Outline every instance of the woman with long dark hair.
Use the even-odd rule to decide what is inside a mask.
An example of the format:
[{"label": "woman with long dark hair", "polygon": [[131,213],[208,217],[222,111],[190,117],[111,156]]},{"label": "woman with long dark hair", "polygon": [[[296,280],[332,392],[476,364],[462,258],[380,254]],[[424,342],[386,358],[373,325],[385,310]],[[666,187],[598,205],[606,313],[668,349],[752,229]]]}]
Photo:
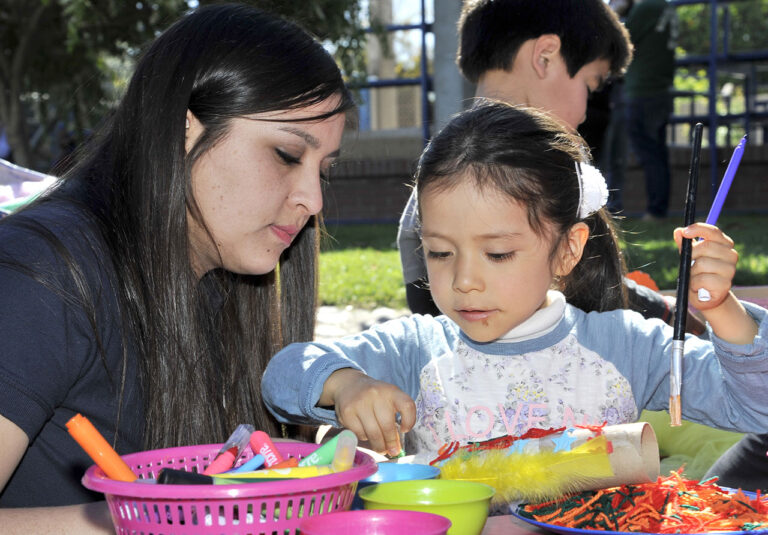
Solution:
[{"label": "woman with long dark hair", "polygon": [[[292,429],[281,427],[263,407],[259,382],[269,357],[286,344],[313,338],[322,178],[336,158],[348,111],[355,107],[335,62],[317,41],[296,25],[251,7],[232,4],[198,8],[178,21],[156,39],[140,60],[120,105],[94,137],[73,155],[56,188],[0,223],[0,490],[0,507],[62,506],[99,500],[78,482],[91,461],[67,433],[65,423],[78,412],[88,417],[120,453],[151,448],[223,441],[238,423],[250,423],[274,436],[291,436]],[[84,533],[89,507],[82,505],[40,515],[26,510],[0,510],[0,518],[8,528],[15,521],[48,522],[60,529]],[[26,524],[27,531],[40,531],[44,524]]]}]

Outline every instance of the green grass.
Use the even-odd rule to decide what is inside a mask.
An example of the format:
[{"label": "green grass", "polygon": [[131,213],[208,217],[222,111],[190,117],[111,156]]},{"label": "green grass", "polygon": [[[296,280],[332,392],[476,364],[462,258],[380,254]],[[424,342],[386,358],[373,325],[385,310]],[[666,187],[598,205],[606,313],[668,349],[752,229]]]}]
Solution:
[{"label": "green grass", "polygon": [[[350,305],[366,308],[385,306],[393,308],[406,308],[399,256],[396,246],[397,224],[344,225],[329,225],[327,229],[329,236],[323,243],[320,262],[320,304],[342,306]],[[625,219],[620,222],[623,248],[629,270],[642,270],[649,274],[662,289],[675,289],[679,257],[672,238],[672,230],[682,222],[672,218],[666,223],[645,223],[636,219]],[[740,257],[733,285],[744,286],[768,284],[768,216],[758,215],[722,216],[719,226],[735,241]]]},{"label": "green grass", "polygon": [[358,307],[371,309],[382,306],[393,308],[406,308],[406,302],[399,256],[396,243],[397,224],[356,224],[354,225],[328,225],[327,230],[329,237],[323,241],[320,261],[319,276],[320,304],[342,306],[351,305]]},{"label": "green grass", "polygon": [[[663,290],[676,288],[677,273],[679,268],[679,255],[672,239],[673,229],[683,223],[672,218],[669,222],[657,223],[645,223],[636,219],[627,219],[620,222],[620,228],[622,232],[622,248],[625,252],[627,266],[630,271],[637,269],[647,272]],[[734,240],[736,249],[740,255],[734,282],[735,286],[764,285],[768,283],[768,216],[750,215],[748,216],[723,216],[719,222],[720,228]]]}]

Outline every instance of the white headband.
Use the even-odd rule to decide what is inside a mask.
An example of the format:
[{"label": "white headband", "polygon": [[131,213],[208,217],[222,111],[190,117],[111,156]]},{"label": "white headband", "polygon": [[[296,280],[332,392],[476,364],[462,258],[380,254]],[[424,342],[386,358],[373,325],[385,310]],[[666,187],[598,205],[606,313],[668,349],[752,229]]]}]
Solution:
[{"label": "white headband", "polygon": [[576,173],[579,183],[579,197],[578,215],[581,220],[598,211],[601,208],[606,205],[608,198],[608,189],[604,178],[600,171],[589,163],[581,162],[575,162]]}]

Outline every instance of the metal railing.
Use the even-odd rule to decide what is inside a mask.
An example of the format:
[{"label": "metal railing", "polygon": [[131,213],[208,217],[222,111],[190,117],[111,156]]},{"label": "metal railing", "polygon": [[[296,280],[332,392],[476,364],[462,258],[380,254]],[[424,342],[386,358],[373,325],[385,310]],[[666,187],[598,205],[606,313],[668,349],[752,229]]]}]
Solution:
[{"label": "metal railing", "polygon": [[[698,4],[708,4],[710,8],[710,44],[709,53],[705,55],[689,55],[677,58],[676,63],[677,67],[696,66],[706,66],[708,82],[707,94],[692,92],[673,92],[675,98],[690,98],[690,113],[686,115],[675,115],[669,119],[672,124],[687,123],[691,125],[701,121],[707,128],[708,148],[710,159],[711,186],[712,196],[719,186],[719,179],[717,161],[717,128],[725,125],[728,129],[726,140],[730,140],[730,128],[735,124],[742,123],[745,132],[749,132],[755,123],[763,123],[764,133],[768,127],[768,103],[762,103],[756,99],[754,82],[755,77],[755,62],[768,60],[768,51],[734,52],[730,51],[730,29],[729,25],[730,13],[728,9],[723,9],[722,18],[718,12],[720,7],[724,7],[738,0],[669,0],[671,4],[676,6]],[[719,98],[725,98],[718,92],[718,73],[727,72],[728,65],[750,63],[753,72],[751,76],[743,76],[743,88],[745,99],[745,110],[741,113],[731,113],[729,102],[725,114],[718,113],[717,106]],[[693,102],[696,97],[703,97],[707,99],[707,114],[696,113]],[[718,50],[718,38],[722,34],[722,50]]]}]

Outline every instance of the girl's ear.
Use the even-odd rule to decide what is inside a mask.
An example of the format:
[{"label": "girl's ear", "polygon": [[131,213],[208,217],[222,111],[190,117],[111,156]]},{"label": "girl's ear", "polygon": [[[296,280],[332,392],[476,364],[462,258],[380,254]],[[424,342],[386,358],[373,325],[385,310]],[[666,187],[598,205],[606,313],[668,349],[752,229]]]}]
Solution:
[{"label": "girl's ear", "polygon": [[533,50],[533,63],[532,67],[540,78],[544,78],[548,75],[549,68],[560,53],[561,45],[561,41],[559,36],[555,34],[544,34],[535,39]]},{"label": "girl's ear", "polygon": [[578,263],[582,256],[586,242],[589,237],[589,228],[585,223],[580,222],[575,224],[570,228],[561,244],[558,252],[557,261],[555,268],[555,275],[562,277],[567,276]]}]

